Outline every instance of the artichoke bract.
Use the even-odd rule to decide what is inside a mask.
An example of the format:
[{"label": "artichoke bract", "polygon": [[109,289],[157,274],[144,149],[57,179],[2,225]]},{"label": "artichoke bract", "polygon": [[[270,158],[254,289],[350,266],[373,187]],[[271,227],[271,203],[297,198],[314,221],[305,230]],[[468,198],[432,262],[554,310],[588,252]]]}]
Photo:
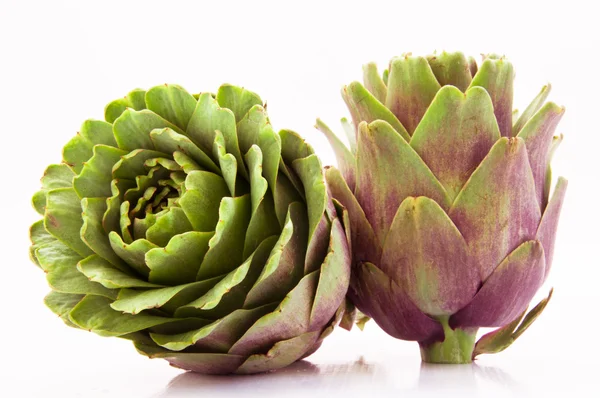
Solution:
[{"label": "artichoke bract", "polygon": [[190,94],[178,85],[160,85],[147,91],[135,90],[105,107],[105,121],[86,120],[77,135],[64,146],[62,163],[49,166],[42,178],[42,189],[33,196],[34,207],[44,218],[31,226],[31,258],[46,274],[51,290],[44,302],[69,325],[103,335],[131,339],[139,352],[153,358],[164,358],[176,367],[209,374],[262,372],[283,367],[314,352],[344,314],[344,300],[350,277],[350,250],[341,210],[328,195],[321,165],[312,148],[291,130],[273,131],[259,95],[231,85],[222,85],[216,93]]},{"label": "artichoke bract", "polygon": [[[509,346],[539,316],[549,298],[543,300],[525,317],[527,306],[548,275],[551,265],[557,224],[567,185],[566,179],[559,178],[551,196],[550,158],[563,136],[555,137],[554,132],[565,109],[545,100],[551,87],[546,85],[520,116],[512,111],[514,68],[507,59],[493,55],[485,56],[481,66],[461,53],[443,53],[425,57],[406,55],[393,59],[381,76],[373,63],[364,66],[364,85],[356,81],[343,88],[342,94],[352,117],[352,123],[342,119],[350,144],[350,149],[319,119],[316,125],[328,138],[336,154],[339,168],[329,167],[326,171],[326,179],[332,194],[349,212],[353,257],[352,276],[348,295],[355,305],[394,338],[420,342],[422,361],[440,363],[464,363],[483,353],[498,352]],[[479,327],[500,327],[483,337],[475,345],[476,333]]]}]

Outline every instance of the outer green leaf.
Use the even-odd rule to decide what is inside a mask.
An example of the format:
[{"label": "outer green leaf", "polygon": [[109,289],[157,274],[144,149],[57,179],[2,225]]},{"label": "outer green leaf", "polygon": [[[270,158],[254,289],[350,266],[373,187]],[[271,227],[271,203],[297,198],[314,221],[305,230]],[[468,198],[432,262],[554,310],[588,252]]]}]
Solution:
[{"label": "outer green leaf", "polygon": [[135,287],[143,288],[156,287],[160,287],[160,285],[150,283],[128,274],[116,268],[108,262],[97,255],[94,254],[80,261],[77,265],[77,269],[91,280],[100,284],[110,289],[128,288]]},{"label": "outer green leaf", "polygon": [[80,198],[91,197],[107,197],[111,196],[111,192],[112,170],[114,166],[127,152],[120,149],[104,145],[96,145],[93,150],[93,157],[84,165],[80,174],[74,178],[73,183],[74,188]]},{"label": "outer green leaf", "polygon": [[299,335],[290,339],[276,342],[268,351],[266,354],[253,354],[238,368],[237,373],[244,374],[264,372],[270,370],[282,368],[287,366],[304,357],[316,343],[319,337],[320,332],[316,331]]},{"label": "outer green leaf", "polygon": [[209,280],[185,284],[177,286],[145,290],[122,289],[117,300],[111,304],[112,308],[118,311],[133,314],[137,314],[144,310],[155,308],[161,308],[166,305],[175,309],[196,299],[204,294],[217,283],[220,279],[214,278]]},{"label": "outer green leaf", "polygon": [[304,277],[298,284],[280,303],[276,310],[262,317],[234,344],[228,353],[239,355],[250,355],[266,351],[277,342],[295,337],[308,331],[311,309],[318,282],[318,270]]},{"label": "outer green leaf", "polygon": [[39,261],[40,265],[47,273],[47,279],[50,286],[56,291],[64,293],[77,294],[92,294],[105,296],[111,298],[116,297],[116,292],[107,289],[100,285],[89,280],[77,270],[77,263],[81,260],[80,256],[65,245],[58,241],[54,241],[39,247],[36,251],[36,257]]},{"label": "outer green leaf", "polygon": [[204,374],[229,374],[235,372],[238,367],[247,359],[243,356],[219,353],[204,353],[182,352],[176,352],[159,347],[152,341],[149,343],[140,341],[136,341],[135,346],[138,352],[151,358],[164,358],[174,367],[192,371]]},{"label": "outer green leaf", "polygon": [[135,110],[141,110],[146,108],[145,103],[145,91],[141,89],[135,89],[130,92],[123,98],[118,99],[108,104],[105,108],[105,119],[108,123],[112,123],[128,108],[132,108]]},{"label": "outer green leaf", "polygon": [[270,304],[265,306],[249,310],[241,309],[236,310],[222,318],[204,327],[188,332],[175,335],[164,335],[152,333],[151,337],[157,344],[170,350],[179,351],[193,345],[194,349],[213,352],[221,352],[226,353],[229,349],[257,319],[274,309],[276,305]]},{"label": "outer green leaf", "polygon": [[148,109],[154,112],[162,117],[166,120],[176,125],[184,131],[186,130],[189,121],[197,103],[196,99],[184,89],[180,86],[172,84],[163,84],[165,85],[156,86],[147,91],[145,95],[145,100]]},{"label": "outer green leaf", "polygon": [[228,84],[223,84],[219,89],[216,96],[216,99],[220,107],[230,109],[235,115],[236,122],[240,122],[253,106],[258,105],[262,105],[262,100],[257,94],[248,90]]},{"label": "outer green leaf", "polygon": [[56,241],[56,238],[48,233],[44,227],[43,220],[40,220],[31,225],[30,230],[30,239],[32,244],[30,247],[30,258],[36,265],[40,266],[35,254],[35,251],[41,246],[51,242]]},{"label": "outer green leaf", "polygon": [[80,231],[83,224],[81,217],[81,207],[80,200],[73,188],[59,188],[48,191],[47,196],[47,205],[44,220],[44,226],[48,232],[75,251],[83,257],[87,256],[93,253],[87,245],[80,239]]},{"label": "outer green leaf", "polygon": [[44,302],[49,309],[54,313],[60,317],[67,325],[73,327],[78,328],[78,326],[72,323],[69,318],[69,314],[72,309],[83,299],[84,295],[72,294],[56,292],[57,291],[52,291],[44,298]]},{"label": "outer green leaf", "polygon": [[34,207],[39,214],[44,215],[46,204],[46,194],[48,190],[59,188],[70,188],[73,183],[74,172],[65,164],[55,164],[47,167],[41,180],[42,185],[42,189],[36,193],[32,199],[32,203]]},{"label": "outer green leaf", "polygon": [[91,296],[89,295],[84,298],[74,307],[70,313],[70,320],[83,329],[89,330],[103,336],[119,336],[147,329],[156,326],[176,321],[175,319],[163,317],[141,314],[134,315],[124,314],[114,310],[110,306],[111,300],[98,296]]},{"label": "outer green leaf", "polygon": [[84,122],[76,136],[67,143],[63,149],[63,161],[71,167],[76,173],[80,173],[84,162],[88,161],[93,156],[93,145],[100,144],[113,146],[117,145],[112,132],[112,124],[103,121],[90,119]]},{"label": "outer green leaf", "polygon": [[151,131],[155,129],[170,128],[179,133],[183,133],[180,129],[150,110],[135,111],[128,109],[114,122],[113,129],[115,138],[118,144],[119,148],[130,151],[137,149],[156,149],[150,137]]}]

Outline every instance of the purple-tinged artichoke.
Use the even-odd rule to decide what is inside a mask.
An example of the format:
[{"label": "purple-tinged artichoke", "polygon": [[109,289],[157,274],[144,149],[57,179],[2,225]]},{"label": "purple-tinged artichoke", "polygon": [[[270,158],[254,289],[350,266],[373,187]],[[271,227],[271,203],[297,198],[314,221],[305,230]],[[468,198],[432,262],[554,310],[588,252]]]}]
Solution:
[{"label": "purple-tinged artichoke", "polygon": [[[350,144],[350,150],[319,120],[316,125],[328,138],[336,154],[339,169],[331,167],[326,170],[326,179],[332,194],[349,212],[353,259],[353,268],[349,296],[356,306],[393,337],[419,342],[423,362],[459,363],[470,362],[477,354],[500,351],[511,344],[533,321],[546,306],[547,298],[521,321],[529,302],[548,275],[551,265],[557,224],[567,184],[561,177],[550,197],[550,158],[563,137],[554,137],[554,131],[565,110],[552,102],[544,103],[551,87],[546,86],[519,117],[515,117],[512,107],[514,73],[512,64],[502,57],[486,56],[480,66],[460,53],[444,53],[425,58],[407,55],[393,59],[381,78],[374,63],[364,66],[364,85],[356,81],[343,88],[342,94],[352,116],[353,126],[342,119]],[[475,345],[476,331],[481,327],[500,327],[497,331],[485,336]]]},{"label": "purple-tinged artichoke", "polygon": [[31,258],[45,271],[52,291],[44,301],[68,325],[104,335],[131,339],[139,352],[153,358],[164,358],[174,366],[203,373],[254,373],[280,368],[312,353],[341,318],[350,276],[350,251],[344,227],[326,188],[321,165],[312,148],[291,130],[273,131],[260,98],[252,92],[229,85],[221,86],[216,95],[205,93],[193,96],[177,85],[161,85],[146,91],[136,89],[123,98],[109,103],[105,110],[105,121],[87,120],[77,135],[64,147],[62,163],[49,166],[42,179],[42,189],[33,198],[34,207],[44,218],[31,226]]}]

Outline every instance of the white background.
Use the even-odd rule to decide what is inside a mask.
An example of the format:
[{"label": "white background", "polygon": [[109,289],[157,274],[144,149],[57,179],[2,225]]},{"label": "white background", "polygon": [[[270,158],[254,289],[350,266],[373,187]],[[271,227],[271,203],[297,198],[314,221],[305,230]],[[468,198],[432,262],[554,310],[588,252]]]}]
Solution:
[{"label": "white background", "polygon": [[[544,395],[569,392],[578,397],[597,394],[600,351],[598,342],[599,260],[599,211],[600,103],[598,95],[600,32],[592,1],[490,1],[361,1],[241,2],[55,1],[0,1],[0,115],[1,127],[0,250],[0,396],[118,397],[336,395],[347,397],[372,392],[393,396],[451,395],[474,396]],[[538,298],[554,285],[556,294],[544,314],[524,336],[504,353],[483,357],[473,366],[421,367],[417,345],[389,338],[371,322],[364,332],[338,330],[309,361],[281,372],[251,377],[209,377],[184,374],[159,360],[150,360],[138,355],[129,342],[101,337],[65,327],[41,302],[48,290],[43,273],[28,261],[28,226],[38,218],[29,203],[46,165],[60,161],[61,148],[87,118],[102,118],[104,105],[134,88],[178,82],[192,92],[215,90],[222,81],[257,90],[267,103],[274,127],[294,129],[306,137],[327,164],[332,162],[332,154],[312,125],[318,115],[341,133],[337,120],[348,113],[338,93],[342,85],[362,77],[361,65],[372,60],[384,66],[391,57],[408,51],[424,55],[434,50],[459,50],[472,55],[488,52],[505,53],[513,62],[517,71],[515,105],[522,109],[547,81],[554,85],[550,99],[568,108],[558,130],[566,136],[553,161],[555,174],[568,176],[570,183],[560,225],[552,274]]]}]

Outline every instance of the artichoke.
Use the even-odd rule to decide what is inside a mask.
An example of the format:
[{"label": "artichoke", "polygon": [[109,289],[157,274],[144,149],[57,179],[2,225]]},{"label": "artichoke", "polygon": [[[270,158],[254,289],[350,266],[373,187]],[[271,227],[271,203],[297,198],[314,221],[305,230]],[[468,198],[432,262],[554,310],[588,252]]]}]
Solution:
[{"label": "artichoke", "polygon": [[222,85],[215,95],[208,92],[193,96],[178,85],[159,85],[147,91],[136,89],[105,107],[105,121],[87,119],[78,134],[65,145],[62,163],[48,166],[42,179],[42,189],[33,196],[34,207],[44,218],[31,226],[31,259],[46,272],[51,291],[44,302],[71,327],[132,340],[138,351],[152,358],[163,358],[176,367],[209,374],[262,372],[283,367],[314,352],[344,314],[344,299],[350,279],[350,251],[341,208],[337,208],[327,193],[322,167],[312,148],[291,130],[273,131],[259,95],[231,85]]},{"label": "artichoke", "polygon": [[[336,154],[339,169],[330,166],[325,173],[330,192],[347,210],[349,215],[353,257],[352,276],[348,295],[357,308],[370,317],[391,336],[420,343],[422,361],[438,363],[467,363],[479,354],[497,352],[509,346],[540,314],[549,299],[545,299],[524,318],[527,306],[548,275],[551,265],[557,224],[567,185],[566,179],[559,178],[550,199],[551,172],[549,162],[562,137],[552,136],[565,110],[546,99],[551,87],[546,85],[519,117],[512,109],[514,70],[508,59],[493,55],[485,56],[481,65],[459,53],[443,53],[421,58],[407,54],[393,59],[381,77],[373,63],[364,66],[364,85],[356,81],[343,88],[342,94],[352,117],[352,124],[342,119],[350,144],[350,149],[319,119],[316,126],[325,134]],[[481,326],[500,328],[481,338],[475,346],[476,333]]]}]

